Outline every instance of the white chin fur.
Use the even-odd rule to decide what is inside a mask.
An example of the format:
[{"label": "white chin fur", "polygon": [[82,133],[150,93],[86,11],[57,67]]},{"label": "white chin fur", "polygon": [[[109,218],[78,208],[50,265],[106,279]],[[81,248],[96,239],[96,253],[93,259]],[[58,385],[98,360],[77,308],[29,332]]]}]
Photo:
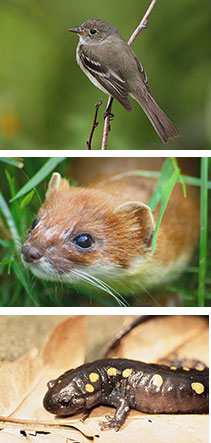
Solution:
[{"label": "white chin fur", "polygon": [[58,275],[54,268],[47,262],[42,259],[39,260],[39,262],[29,263],[25,262],[23,258],[22,259],[24,266],[28,269],[37,277],[41,279],[43,279],[51,281],[59,281]]},{"label": "white chin fur", "polygon": [[72,284],[78,284],[84,286],[90,285],[93,287],[96,283],[106,281],[113,283],[119,280],[121,281],[121,268],[112,266],[108,265],[109,266],[104,267],[102,280],[102,273],[99,269],[99,265],[91,266],[87,268],[80,268],[78,265],[75,269],[74,267],[68,272],[60,273],[49,263],[42,258],[40,260],[33,263],[28,263],[23,260],[25,267],[29,269],[36,277],[50,281],[61,282]]}]

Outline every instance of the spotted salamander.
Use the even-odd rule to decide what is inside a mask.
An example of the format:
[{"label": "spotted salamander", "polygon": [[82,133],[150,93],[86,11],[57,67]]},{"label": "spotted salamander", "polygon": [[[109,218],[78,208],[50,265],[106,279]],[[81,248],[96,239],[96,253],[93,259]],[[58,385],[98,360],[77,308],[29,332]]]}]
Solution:
[{"label": "spotted salamander", "polygon": [[69,370],[55,380],[48,382],[48,390],[44,398],[43,403],[46,410],[58,416],[66,416],[82,412],[82,421],[87,418],[92,408],[100,404],[116,407],[116,411],[114,417],[106,416],[107,421],[100,423],[101,429],[112,428],[118,431],[125,421],[130,408],[151,414],[170,413],[204,413],[208,411],[208,387],[209,369],[200,364],[193,369],[186,367],[180,368],[155,364],[148,364],[138,361],[126,359],[114,359],[108,358],[85,364],[75,369]]}]

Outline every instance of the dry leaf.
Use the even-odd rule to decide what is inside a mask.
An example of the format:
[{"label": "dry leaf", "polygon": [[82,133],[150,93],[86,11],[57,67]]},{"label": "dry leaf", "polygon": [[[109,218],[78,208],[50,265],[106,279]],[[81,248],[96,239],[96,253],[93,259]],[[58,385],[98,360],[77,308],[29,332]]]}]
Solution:
[{"label": "dry leaf", "polygon": [[0,367],[0,414],[6,416],[10,415],[18,406],[34,387],[39,379],[43,371],[42,360],[38,354],[38,350],[34,348],[23,357],[19,359],[15,362],[9,362],[1,364]]},{"label": "dry leaf", "polygon": [[208,342],[208,322],[206,318],[201,316],[158,316],[138,326],[122,339],[119,346],[108,355],[111,357],[116,357],[129,358],[146,362],[153,363],[158,362],[162,359],[167,358],[171,358],[172,354],[176,353],[178,358],[199,359],[207,365],[209,364]]},{"label": "dry leaf", "polygon": [[[4,414],[10,414],[9,419],[0,417],[0,430],[0,442],[11,441],[12,431],[15,432],[13,441],[20,441],[19,430],[25,429],[27,441],[34,442],[75,442],[84,443],[89,441],[108,442],[115,442],[166,443],[170,441],[174,443],[189,443],[208,442],[208,417],[204,415],[156,415],[144,414],[137,411],[131,411],[127,420],[118,433],[113,430],[101,432],[98,423],[103,420],[106,414],[114,415],[114,408],[101,406],[94,409],[84,424],[80,420],[80,415],[64,418],[58,418],[46,412],[42,405],[42,400],[46,390],[46,382],[60,375],[67,370],[83,363],[85,358],[85,317],[76,317],[66,320],[53,329],[40,356],[35,356],[32,351],[22,359],[32,370],[27,369],[27,382],[25,382],[23,370],[18,366],[19,362],[10,363],[14,366],[14,371],[9,384],[3,392],[7,399],[4,405]],[[112,356],[116,357],[131,358],[151,362],[173,357],[181,358],[198,359],[204,363],[208,363],[208,323],[206,319],[198,316],[161,316],[153,319],[137,327],[122,340],[120,345]],[[3,378],[0,377],[0,386],[5,384],[9,363],[4,363],[1,367]],[[18,384],[21,388],[17,389],[16,380],[19,380]],[[21,442],[25,438],[21,436]]]},{"label": "dry leaf", "polygon": [[43,361],[44,365],[55,369],[59,375],[66,370],[71,367],[76,367],[83,363],[85,359],[85,342],[86,334],[85,325],[88,317],[81,316],[77,317],[72,317],[66,320],[59,324],[52,330],[47,339],[42,353]]}]

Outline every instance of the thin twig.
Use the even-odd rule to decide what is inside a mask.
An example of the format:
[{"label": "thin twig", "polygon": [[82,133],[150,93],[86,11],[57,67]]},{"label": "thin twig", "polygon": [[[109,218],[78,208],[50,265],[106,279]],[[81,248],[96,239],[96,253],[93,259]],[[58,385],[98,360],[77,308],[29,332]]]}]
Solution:
[{"label": "thin twig", "polygon": [[147,27],[148,23],[148,18],[152,11],[157,1],[158,0],[152,0],[151,4],[150,5],[140,23],[136,29],[133,33],[128,41],[128,44],[130,47],[137,36],[141,31]]},{"label": "thin twig", "polygon": [[86,143],[89,151],[90,149],[91,151],[91,145],[94,132],[99,123],[100,122],[97,122],[98,111],[100,106],[102,105],[102,100],[98,100],[100,101],[95,105],[96,109],[93,123],[89,139]]},{"label": "thin twig", "polygon": [[[141,31],[147,27],[148,23],[148,19],[157,1],[158,0],[152,0],[152,1],[150,5],[140,23],[136,29],[133,33],[128,41],[128,44],[130,47],[137,36]],[[110,126],[109,121],[110,121],[110,117],[108,114],[105,119],[101,148],[102,150],[106,150],[107,146],[108,133],[109,133]],[[110,102],[111,96],[109,96],[109,97],[107,105],[107,108]]]},{"label": "thin twig", "polygon": [[[101,148],[102,150],[106,150],[107,146],[107,142],[108,134],[110,130],[110,117],[108,114],[105,118],[103,134],[102,140],[102,144]],[[113,97],[109,96],[109,100],[110,99]]]},{"label": "thin twig", "polygon": [[[103,135],[102,146],[102,150],[106,149],[107,144],[107,140],[108,134],[110,130],[110,124],[111,116],[110,112],[112,107],[113,99],[115,99],[111,96],[110,95],[108,101],[107,105],[107,109],[106,107],[108,113],[107,114],[105,117],[105,121]],[[106,139],[104,141],[104,138],[106,135]],[[106,131],[105,129],[106,127]]]}]

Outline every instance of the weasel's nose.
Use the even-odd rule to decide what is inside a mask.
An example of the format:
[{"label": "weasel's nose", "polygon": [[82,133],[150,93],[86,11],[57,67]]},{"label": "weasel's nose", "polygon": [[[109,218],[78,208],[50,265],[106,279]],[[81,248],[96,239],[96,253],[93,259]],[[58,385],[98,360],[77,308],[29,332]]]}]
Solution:
[{"label": "weasel's nose", "polygon": [[24,245],[22,248],[22,253],[24,257],[24,260],[29,263],[39,259],[42,257],[42,253],[36,248],[32,246],[28,245]]}]

